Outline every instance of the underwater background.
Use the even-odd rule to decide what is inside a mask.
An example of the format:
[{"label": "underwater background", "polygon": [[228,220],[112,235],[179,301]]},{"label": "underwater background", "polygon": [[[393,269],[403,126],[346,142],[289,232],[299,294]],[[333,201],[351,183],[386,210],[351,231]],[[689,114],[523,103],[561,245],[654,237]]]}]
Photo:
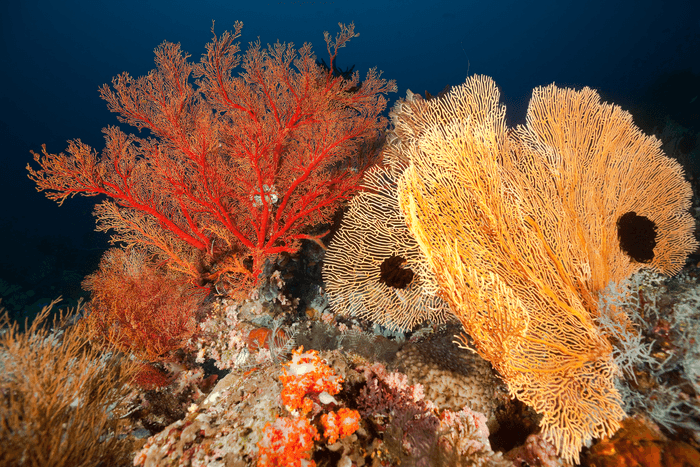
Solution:
[{"label": "underwater background", "polygon": [[[72,441],[104,465],[272,465],[463,465],[568,466],[583,459],[584,465],[620,465],[627,455],[651,466],[700,465],[700,249],[700,160],[700,6],[695,2],[256,2],[37,2],[2,6],[2,94],[0,98],[0,301],[11,322],[45,318],[60,295],[62,308],[92,298],[78,319],[62,322],[50,332],[39,324],[23,335],[0,318],[0,421],[23,428],[0,430],[0,466],[9,461],[7,443],[52,448],[51,434],[70,452]],[[118,121],[98,92],[122,73],[138,78],[153,70],[154,49],[166,41],[178,44],[195,64],[212,38],[212,27],[221,42],[242,23],[241,56],[255,43],[311,44],[317,64],[347,78],[346,70],[359,72],[362,85],[316,80],[308,86],[323,88],[333,102],[306,133],[288,126],[273,148],[282,174],[302,167],[291,155],[331,140],[370,114],[366,137],[380,126],[381,137],[350,153],[354,164],[343,175],[358,178],[382,144],[383,167],[364,174],[365,190],[348,203],[333,199],[320,226],[306,219],[312,229],[282,234],[308,240],[287,250],[271,242],[247,256],[211,223],[196,234],[210,242],[178,263],[162,263],[136,250],[109,250],[109,233],[97,232],[92,212],[103,197],[75,197],[61,206],[35,190],[41,182],[30,151],[58,154],[77,138],[100,153],[105,146],[103,127],[146,138],[150,135]],[[518,171],[500,171],[476,149],[460,153],[476,189],[452,183],[440,161],[456,140],[439,140],[431,129],[471,129],[481,115],[499,122],[498,93],[506,116],[483,141],[511,148],[500,164],[529,164],[561,146],[556,174],[567,180],[566,197],[587,202],[601,191],[643,192],[632,206],[602,217],[588,213],[584,221],[620,241],[596,240],[584,259],[554,233],[567,229],[560,212],[549,219],[546,199],[541,210],[552,261],[575,269],[556,269],[578,295],[590,316],[570,313],[574,306],[545,307],[549,289],[523,272],[548,264],[527,239],[540,227],[524,212],[547,192],[547,177],[519,178]],[[493,261],[474,261],[468,272],[482,281],[498,263],[498,275],[514,274],[513,291],[526,278],[520,303],[491,283],[461,279],[467,287],[447,288],[465,269],[448,267],[447,281],[436,257],[466,258],[470,245],[499,237],[468,216],[495,185],[523,188],[523,212],[493,197],[503,238],[518,237],[517,248]],[[245,192],[247,172],[232,170],[221,185],[244,194],[231,208],[244,233],[257,226],[256,209],[280,208],[271,231],[293,218],[282,175]],[[215,134],[206,154],[227,164],[234,157],[221,144],[268,150],[257,130],[276,125],[272,119],[242,125],[247,114],[224,131],[204,115],[193,127],[179,126],[195,113],[192,105],[173,126],[197,142]],[[617,106],[591,140],[623,148],[599,171],[576,179],[579,127],[594,128],[601,113],[581,102],[596,96]],[[556,108],[553,84],[571,91],[565,131],[539,147],[528,146],[555,117],[524,117],[539,101]],[[167,144],[158,148],[160,174],[140,179],[148,198],[172,207],[183,198],[170,177],[185,164],[169,164]],[[524,338],[562,339],[560,347],[498,345],[521,331],[476,320],[481,301],[490,314],[523,309]],[[653,157],[653,140],[638,148],[626,111],[644,134],[658,136],[665,154],[681,163],[689,184],[681,181],[674,161]],[[330,62],[323,31],[338,39],[339,24],[354,25],[355,36]],[[558,418],[537,402],[560,383],[577,395],[554,391],[550,399],[570,412]],[[323,187],[345,160],[305,179],[299,190]],[[388,132],[363,94],[387,94],[383,117],[391,118]],[[552,349],[564,348],[562,355],[597,365],[573,374]],[[644,270],[615,285],[615,278],[653,259],[652,269],[678,275],[668,278]],[[134,222],[178,237],[166,219],[149,225],[145,217]],[[430,221],[452,190],[463,205],[448,204],[437,223]],[[422,161],[411,145],[417,128],[428,128],[416,146],[431,156]],[[485,108],[466,117],[451,112],[467,102]],[[280,98],[283,121],[292,101],[277,80]],[[44,411],[63,421],[59,431],[43,421]],[[455,345],[463,326],[470,336],[461,341],[477,355]],[[481,246],[487,258],[508,241]],[[579,432],[569,416],[591,416]],[[139,93],[135,106],[146,108],[154,97]],[[411,258],[417,239],[429,258]],[[72,461],[57,454],[58,465],[99,465]],[[408,156],[413,165],[397,179],[397,171]],[[444,190],[420,191],[433,178]],[[398,221],[398,228],[384,233],[379,224]],[[663,212],[656,225],[642,211]],[[527,358],[523,367],[511,354],[516,348]],[[353,120],[333,117],[359,108]],[[333,178],[329,191],[342,190],[343,182]],[[272,83],[285,73],[266,70]],[[612,441],[588,441],[618,432]],[[103,205],[102,221],[115,219]],[[236,99],[248,96],[236,83]],[[385,83],[367,72],[376,67]],[[458,218],[453,230],[438,230]]]},{"label": "underwater background", "polygon": [[354,23],[359,36],[339,52],[338,67],[343,70],[353,67],[363,76],[371,66],[382,70],[384,78],[397,80],[398,92],[389,94],[389,107],[407,92],[437,94],[448,85],[462,84],[469,73],[491,75],[500,89],[509,125],[522,122],[533,87],[554,83],[563,87],[593,87],[606,100],[632,113],[636,124],[648,133],[660,132],[669,118],[681,129],[688,154],[696,146],[700,108],[700,7],[697,2],[609,1],[494,2],[422,1],[284,2],[74,1],[36,1],[4,3],[0,14],[3,70],[0,89],[0,142],[2,162],[0,169],[0,295],[6,308],[19,318],[28,309],[32,314],[60,294],[71,303],[87,293],[79,287],[83,277],[96,269],[101,254],[108,246],[108,235],[94,231],[95,220],[90,213],[97,199],[78,197],[60,207],[35,191],[34,183],[27,178],[26,164],[32,160],[30,150],[39,151],[43,143],[52,154],[64,151],[69,139],[79,138],[99,151],[104,145],[101,128],[118,123],[98,94],[97,88],[125,70],[138,77],[153,69],[153,49],[165,40],[178,43],[196,61],[211,38],[211,20],[215,20],[217,33],[232,29],[234,21],[243,21],[242,46],[259,38],[261,43],[292,42],[298,47],[310,41],[318,59],[327,59],[322,32],[336,33],[338,23]]}]

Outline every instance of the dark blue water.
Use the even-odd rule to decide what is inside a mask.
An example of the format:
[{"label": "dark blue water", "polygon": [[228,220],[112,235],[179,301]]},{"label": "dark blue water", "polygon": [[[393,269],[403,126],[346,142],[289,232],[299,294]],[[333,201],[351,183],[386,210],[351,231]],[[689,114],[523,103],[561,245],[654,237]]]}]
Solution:
[{"label": "dark blue water", "polygon": [[32,150],[38,151],[44,142],[51,153],[65,150],[67,139],[80,138],[100,151],[103,145],[101,128],[118,122],[98,95],[97,88],[125,70],[138,77],[153,68],[153,49],[165,40],[177,42],[197,60],[211,37],[211,22],[215,19],[217,33],[231,28],[236,19],[244,22],[242,46],[259,38],[263,44],[279,41],[313,44],[317,57],[328,60],[322,31],[338,32],[337,22],[354,23],[360,36],[339,52],[338,64],[341,69],[353,66],[363,74],[372,66],[384,71],[384,77],[397,80],[399,91],[391,96],[392,101],[407,91],[436,94],[447,85],[459,85],[469,73],[488,74],[500,85],[510,124],[522,122],[532,88],[554,82],[563,86],[592,86],[605,98],[632,112],[638,124],[650,132],[669,118],[688,131],[685,146],[696,149],[700,102],[700,8],[697,2],[606,1],[492,2],[435,1],[273,2],[201,1],[197,2],[132,0],[114,2],[79,0],[59,2],[41,1],[4,2],[0,10],[2,67],[0,82],[0,290],[5,306],[21,315],[61,294],[73,301],[85,294],[79,286],[83,276],[96,268],[101,253],[107,246],[107,234],[94,232],[92,207],[98,198],[74,198],[60,208],[35,190],[25,171]]}]

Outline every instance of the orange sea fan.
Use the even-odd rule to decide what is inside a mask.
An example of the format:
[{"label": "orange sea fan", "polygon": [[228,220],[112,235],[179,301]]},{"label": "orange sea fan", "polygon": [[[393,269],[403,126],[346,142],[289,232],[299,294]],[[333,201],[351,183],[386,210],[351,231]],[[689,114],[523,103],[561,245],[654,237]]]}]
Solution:
[{"label": "orange sea fan", "polygon": [[[510,392],[542,414],[543,435],[556,446],[563,459],[578,461],[580,448],[588,439],[613,434],[624,414],[612,379],[617,370],[612,360],[612,346],[595,324],[597,296],[610,281],[619,281],[643,266],[673,274],[680,269],[687,254],[698,246],[692,236],[693,221],[688,212],[691,190],[678,163],[664,156],[656,139],[646,136],[634,126],[630,115],[615,106],[601,103],[598,94],[588,88],[578,91],[551,86],[536,89],[528,110],[527,124],[509,133],[496,84],[486,76],[473,76],[440,99],[408,103],[411,118],[394,120],[403,135],[402,154],[410,163],[399,181],[398,197],[409,227],[420,245],[453,312],[458,316],[480,355],[490,361],[508,385]],[[633,237],[644,237],[642,256],[629,255],[624,216],[631,218]]]}]

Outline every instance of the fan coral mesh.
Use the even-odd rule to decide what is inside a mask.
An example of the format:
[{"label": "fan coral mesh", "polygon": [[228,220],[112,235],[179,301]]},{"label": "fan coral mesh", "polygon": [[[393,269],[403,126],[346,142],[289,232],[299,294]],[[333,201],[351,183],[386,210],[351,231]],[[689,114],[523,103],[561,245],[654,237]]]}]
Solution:
[{"label": "fan coral mesh", "polygon": [[399,208],[396,193],[396,182],[401,172],[394,168],[379,167],[369,170],[363,182],[364,191],[354,198],[341,228],[329,246],[325,258],[323,274],[330,303],[334,311],[342,314],[366,318],[392,329],[411,329],[423,321],[444,322],[449,314],[449,308],[446,302],[437,295],[438,289],[436,281],[418,244],[409,231]]},{"label": "fan coral mesh", "polygon": [[[690,206],[690,188],[679,165],[661,153],[658,141],[645,135],[634,126],[630,115],[615,106],[600,103],[598,94],[587,88],[579,92],[552,86],[536,89],[528,110],[527,125],[508,133],[496,83],[486,76],[474,76],[442,98],[405,104],[411,106],[412,118],[404,126],[403,152],[410,163],[398,183],[399,204],[451,307],[474,342],[477,352],[492,363],[509,386],[509,392],[542,414],[543,434],[567,460],[578,461],[580,449],[590,438],[613,434],[624,415],[612,377],[618,371],[613,361],[611,345],[595,324],[598,292],[612,280],[620,280],[645,265],[670,274],[679,270],[686,255],[697,246],[692,237],[692,218],[684,211]],[[617,220],[631,211],[654,222],[655,246],[652,259],[644,265],[621,251]]]}]

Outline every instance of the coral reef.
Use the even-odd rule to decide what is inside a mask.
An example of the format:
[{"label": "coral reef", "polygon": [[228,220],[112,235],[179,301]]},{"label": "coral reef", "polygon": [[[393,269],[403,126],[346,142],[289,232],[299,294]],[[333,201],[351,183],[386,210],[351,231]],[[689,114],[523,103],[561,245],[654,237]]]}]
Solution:
[{"label": "coral reef", "polygon": [[[327,444],[335,445],[351,435],[359,428],[359,416],[356,411],[342,406],[336,397],[341,388],[342,379],[325,362],[325,358],[312,351],[308,352],[298,349],[283,367],[269,363],[250,372],[232,372],[221,380],[201,404],[192,405],[186,417],[174,423],[159,434],[151,438],[136,457],[136,465],[159,465],[166,462],[172,465],[235,465],[236,461],[250,465],[313,465],[314,442],[321,439],[319,432]],[[337,353],[336,358],[344,358]]]},{"label": "coral reef", "polygon": [[[609,286],[601,297],[601,315],[598,319],[599,325],[611,339],[615,347],[614,358],[620,370],[616,380],[616,384],[622,396],[625,411],[629,414],[645,414],[668,434],[680,432],[685,439],[692,440],[700,446],[700,377],[698,368],[700,333],[700,286],[697,281],[697,269],[694,267],[671,278],[649,271],[641,271],[620,284]],[[623,311],[630,319],[628,327],[617,323],[610,315]]]},{"label": "coral reef", "polygon": [[[121,247],[109,250],[82,286],[92,294],[89,304],[48,325],[49,304],[23,335],[7,314],[0,321],[0,465],[241,467],[536,466],[607,465],[653,466],[700,465],[700,263],[680,269],[699,243],[693,232],[700,204],[678,163],[662,153],[660,141],[643,133],[622,108],[601,102],[597,92],[548,86],[534,89],[525,124],[509,130],[496,84],[486,76],[470,76],[464,84],[424,98],[409,92],[389,113],[394,127],[385,132],[384,95],[397,87],[372,68],[361,83],[357,72],[336,68],[337,51],[356,35],[352,23],[333,38],[324,32],[330,65],[317,61],[309,46],[251,44],[243,56],[237,43],[243,23],[235,22],[234,31],[214,36],[200,62],[191,64],[179,45],[166,42],[156,49],[156,69],[136,80],[124,72],[100,92],[120,121],[151,132],[151,136],[128,135],[115,125],[104,130],[107,145],[101,155],[79,140],[70,141],[66,154],[34,153],[38,169],[28,165],[29,177],[59,205],[75,194],[108,196],[95,210],[99,231],[112,230]],[[0,278],[0,294],[14,307],[44,303],[37,294]],[[686,155],[690,131],[668,125],[665,138],[667,149]],[[56,271],[56,259],[45,258],[33,267],[38,279]]]},{"label": "coral reef", "polygon": [[270,365],[248,374],[237,372],[230,373],[219,382],[203,401],[190,407],[185,417],[176,421],[154,436],[150,437],[141,450],[136,454],[134,465],[150,466],[165,465],[191,466],[196,465],[222,466],[229,465],[254,465],[257,451],[257,444],[262,438],[263,430],[267,423],[273,422],[282,410],[278,401],[281,385],[278,378],[279,369],[272,370]]},{"label": "coral reef", "polygon": [[441,410],[446,409],[458,411],[466,407],[486,415],[490,432],[496,431],[498,426],[495,417],[495,408],[507,398],[506,388],[497,377],[490,364],[476,353],[466,352],[454,342],[461,331],[461,326],[442,326],[438,331],[414,342],[407,342],[398,352],[390,367],[407,375],[410,384],[421,384],[426,398],[430,400]]},{"label": "coral reef", "polygon": [[468,464],[480,466],[504,466],[510,464],[498,454],[493,452],[488,439],[489,431],[486,425],[486,416],[466,407],[456,412],[448,410],[440,411],[435,404],[424,396],[422,384],[410,385],[406,375],[396,372],[388,372],[382,364],[375,364],[358,367],[364,374],[366,382],[357,401],[364,418],[383,434],[382,441],[393,464],[415,466],[463,465]]},{"label": "coral reef", "polygon": [[625,419],[620,430],[608,440],[602,441],[591,448],[584,461],[584,465],[600,467],[615,467],[620,465],[646,467],[662,467],[695,466],[700,465],[700,452],[684,442],[670,440],[660,432],[659,427],[645,417],[636,416]]}]

